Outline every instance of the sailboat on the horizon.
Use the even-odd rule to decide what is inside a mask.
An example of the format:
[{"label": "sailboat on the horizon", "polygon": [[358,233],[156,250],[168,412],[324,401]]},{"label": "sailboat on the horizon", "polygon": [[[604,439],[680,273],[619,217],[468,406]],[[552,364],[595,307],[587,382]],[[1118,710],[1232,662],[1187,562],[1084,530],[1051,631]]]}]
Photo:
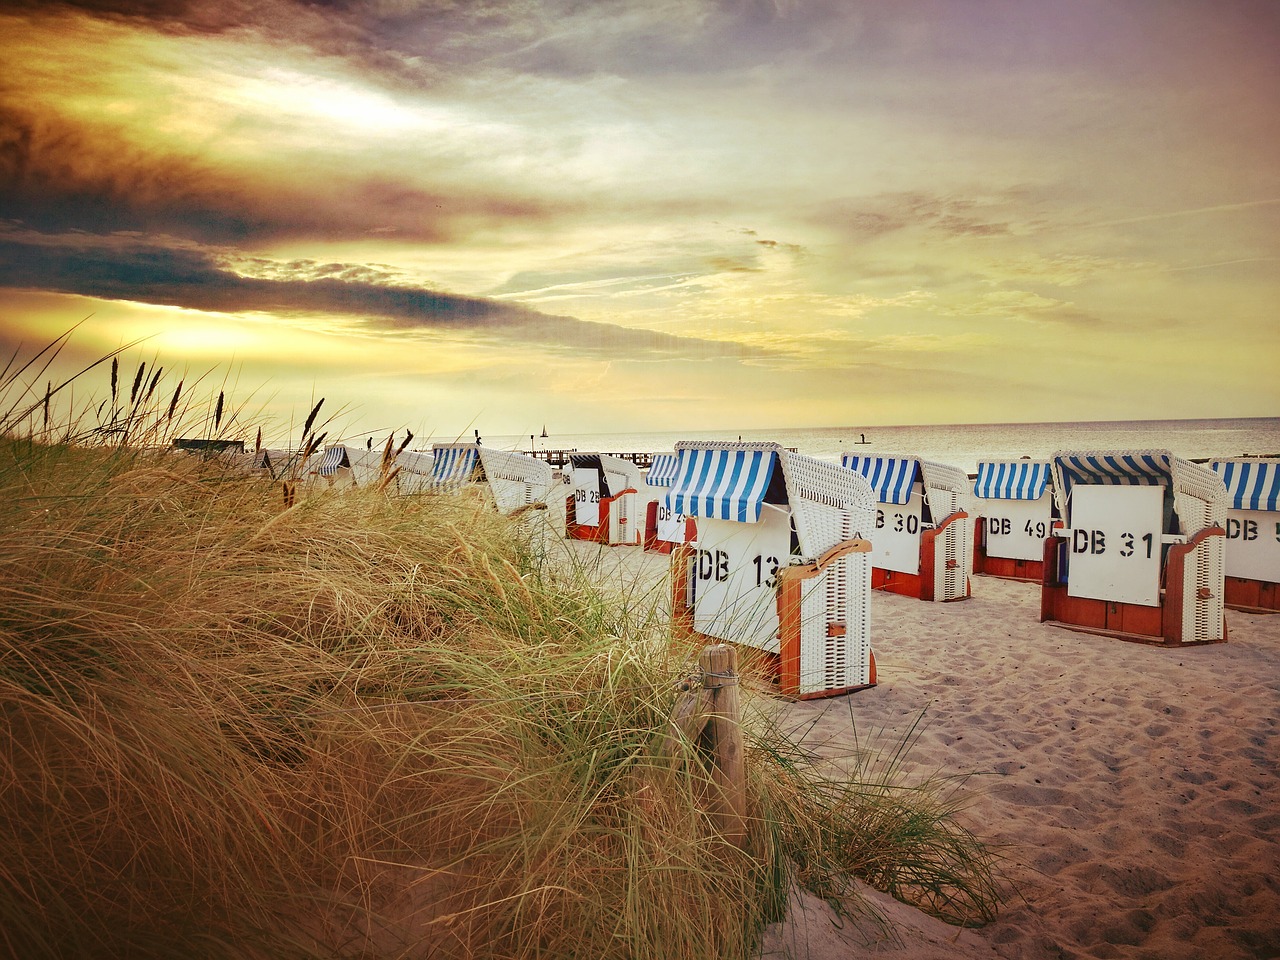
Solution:
[{"label": "sailboat on the horizon", "polygon": [[549,435],[546,428],[545,424],[544,424],[541,435],[542,438],[547,438]]}]

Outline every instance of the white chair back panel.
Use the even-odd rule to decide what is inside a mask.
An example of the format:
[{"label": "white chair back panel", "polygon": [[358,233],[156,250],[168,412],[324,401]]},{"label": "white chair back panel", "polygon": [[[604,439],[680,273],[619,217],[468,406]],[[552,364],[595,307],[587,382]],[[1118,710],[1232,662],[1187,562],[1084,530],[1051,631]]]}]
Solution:
[{"label": "white chair back panel", "polygon": [[1227,539],[1225,573],[1229,576],[1275,583],[1280,582],[1280,512],[1245,510],[1228,510],[1226,526]]},{"label": "white chair back panel", "polygon": [[777,569],[788,564],[790,540],[790,511],[765,503],[758,523],[744,523],[714,519],[699,519],[699,533],[691,572],[694,628],[699,633],[777,653],[778,620],[775,588]]},{"label": "white chair back panel", "polygon": [[574,522],[593,526],[598,524],[600,520],[599,512],[601,495],[598,470],[594,468],[581,468],[573,467],[572,472],[572,485],[574,500]]},{"label": "white chair back panel", "polygon": [[986,554],[992,557],[1025,560],[1042,560],[1045,541],[1052,527],[1052,496],[1047,488],[1037,500],[996,499],[980,499],[976,502],[985,520]]},{"label": "white chair back panel", "polygon": [[920,551],[924,495],[921,485],[917,483],[907,504],[894,504],[882,503],[878,505],[874,527],[869,538],[874,546],[871,555],[873,565],[881,569],[908,574],[918,574],[920,570]]},{"label": "white chair back panel", "polygon": [[1068,541],[1069,565],[1067,592],[1069,596],[1152,606],[1158,606],[1162,555],[1163,489],[1158,486],[1125,486],[1078,484],[1072,488],[1071,528]]}]

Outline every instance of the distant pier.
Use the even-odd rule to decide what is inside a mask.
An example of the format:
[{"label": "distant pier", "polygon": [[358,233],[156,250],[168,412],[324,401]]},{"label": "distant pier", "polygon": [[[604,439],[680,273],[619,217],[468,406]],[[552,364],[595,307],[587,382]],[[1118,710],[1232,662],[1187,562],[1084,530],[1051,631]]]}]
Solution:
[{"label": "distant pier", "polygon": [[[539,450],[529,451],[527,455],[546,462],[553,467],[559,468],[569,464],[571,456],[587,453],[576,449],[562,450]],[[588,453],[610,456],[629,461],[641,469],[648,469],[652,464],[652,453],[646,452],[620,452],[598,451],[593,450]]]}]

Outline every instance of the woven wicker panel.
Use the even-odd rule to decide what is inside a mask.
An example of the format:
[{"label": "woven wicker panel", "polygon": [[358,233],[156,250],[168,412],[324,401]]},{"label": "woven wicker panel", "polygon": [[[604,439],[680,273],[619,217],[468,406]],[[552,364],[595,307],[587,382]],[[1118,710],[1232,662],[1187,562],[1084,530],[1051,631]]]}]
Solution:
[{"label": "woven wicker panel", "polygon": [[1225,538],[1215,536],[1204,539],[1187,559],[1184,574],[1183,642],[1200,642],[1220,640],[1224,637],[1225,587]]},{"label": "woven wicker panel", "polygon": [[[827,567],[822,575],[808,582],[803,589],[801,605],[800,672],[799,694],[803,696],[867,685],[870,681],[871,648],[870,634],[871,563],[869,554],[855,553],[846,556]],[[830,636],[829,626],[843,625],[844,636]],[[842,540],[853,538],[851,528],[846,524]]]},{"label": "woven wicker panel", "polygon": [[961,599],[967,596],[969,577],[972,569],[971,520],[965,519],[950,523],[934,541],[938,554],[935,564],[935,600],[946,601]]},{"label": "woven wicker panel", "polygon": [[797,537],[802,555],[811,559],[850,537],[869,537],[874,525],[876,505],[875,494],[866,478],[849,469],[778,448],[778,452],[794,517]]},{"label": "woven wicker panel", "polygon": [[489,449],[482,446],[478,448],[482,466],[500,512],[506,514],[531,503],[546,502],[553,486],[553,477],[551,468],[547,463],[519,453]]},{"label": "woven wicker panel", "polygon": [[609,541],[610,545],[634,545],[638,543],[641,532],[637,530],[637,493],[628,493],[610,501],[608,505]]},{"label": "woven wicker panel", "polygon": [[[958,509],[966,509],[972,493],[972,483],[966,472],[955,466],[926,460],[919,460],[921,471],[932,511],[937,520],[944,519],[946,515]],[[935,501],[935,491],[955,494],[954,499],[943,501]],[[950,503],[952,508],[943,514],[941,507],[942,502]]]}]

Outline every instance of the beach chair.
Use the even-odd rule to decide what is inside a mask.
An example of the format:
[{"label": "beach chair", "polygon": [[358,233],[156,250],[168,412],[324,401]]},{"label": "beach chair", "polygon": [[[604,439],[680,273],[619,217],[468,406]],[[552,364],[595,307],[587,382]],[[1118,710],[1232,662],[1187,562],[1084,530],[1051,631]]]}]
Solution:
[{"label": "beach chair", "polygon": [[1051,469],[1048,461],[1021,460],[987,460],[979,461],[973,489],[975,520],[973,573],[1040,583],[1043,578],[1044,543],[1057,517],[1050,481]]},{"label": "beach chair", "polygon": [[382,451],[354,448],[341,444],[334,444],[327,447],[314,463],[308,465],[308,473],[312,479],[323,480],[330,488],[341,489],[353,487],[368,487],[378,483],[382,475]]},{"label": "beach chair", "polygon": [[555,487],[551,467],[545,462],[524,454],[495,449],[472,443],[433,444],[430,486],[438,491],[459,493],[470,486],[478,486],[492,500],[500,514],[508,516],[539,508],[545,509]]},{"label": "beach chair", "polygon": [[272,478],[277,478],[283,475],[291,464],[295,455],[284,449],[272,448],[260,448],[248,455],[247,468],[251,473],[263,474]]},{"label": "beach chair", "polygon": [[870,542],[866,537],[875,517],[874,497],[865,479],[833,464],[802,456],[773,443],[680,442],[676,447],[678,470],[665,502],[673,514],[696,518],[696,541],[678,546],[672,554],[674,620],[680,634],[729,642],[754,652],[776,678],[781,694],[804,699],[833,696],[875,684],[875,661],[870,642]]},{"label": "beach chair", "polygon": [[571,539],[586,540],[611,545],[640,545],[643,532],[638,515],[638,493],[644,483],[638,467],[631,461],[606,454],[571,454],[565,475],[570,491],[566,504],[566,536]]},{"label": "beach chair", "polygon": [[1227,494],[1222,479],[1211,470],[1176,457],[1164,450],[1059,452],[1051,458],[1054,491],[1064,526],[1053,530],[1045,545],[1040,619],[1080,631],[1169,646],[1225,641],[1224,559]]},{"label": "beach chair", "polygon": [[879,504],[871,537],[873,544],[873,588],[929,601],[959,601],[969,597],[973,557],[971,544],[972,529],[967,508],[971,485],[967,474],[959,468],[914,457],[845,453],[841,459],[844,466],[869,479]]},{"label": "beach chair", "polygon": [[432,489],[431,479],[433,473],[434,457],[430,451],[400,450],[395,459],[394,483],[397,492],[403,495],[414,495],[426,493]]},{"label": "beach chair", "polygon": [[1222,478],[1228,494],[1228,508],[1226,516],[1225,579],[1225,602],[1228,607],[1253,612],[1280,612],[1280,459],[1256,458],[1213,460],[1209,467]]},{"label": "beach chair", "polygon": [[695,527],[693,518],[673,513],[666,503],[666,496],[675,478],[678,460],[676,453],[665,453],[652,455],[650,467],[644,477],[645,523],[643,543],[646,552],[670,553],[676,545],[692,541],[695,536]]}]

